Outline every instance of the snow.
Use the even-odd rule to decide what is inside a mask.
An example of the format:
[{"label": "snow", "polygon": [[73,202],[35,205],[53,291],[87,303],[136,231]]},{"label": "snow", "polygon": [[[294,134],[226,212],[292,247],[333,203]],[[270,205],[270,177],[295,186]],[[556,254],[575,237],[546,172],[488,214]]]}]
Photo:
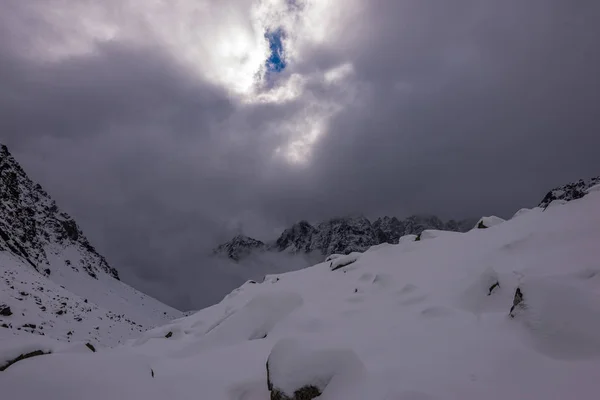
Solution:
[{"label": "snow", "polygon": [[352,252],[352,253],[338,257],[330,261],[329,264],[330,269],[333,271],[351,264],[357,261],[362,255],[362,253],[356,252]]},{"label": "snow", "polygon": [[48,277],[41,274],[20,259],[7,252],[0,252],[0,304],[9,306],[13,314],[9,316],[0,316],[0,330],[10,330],[16,333],[29,333],[69,341],[87,341],[96,344],[112,346],[131,338],[152,327],[164,324],[181,313],[105,274],[98,274],[97,280],[87,274],[75,271],[70,268],[61,268],[54,264],[54,273]]},{"label": "snow", "polygon": [[[246,283],[215,305],[152,330],[113,349],[101,348],[96,352],[59,352],[20,361],[0,374],[0,393],[8,398],[91,399],[121,398],[150,400],[179,399],[268,400],[266,360],[273,386],[289,394],[308,384],[322,389],[321,400],[545,399],[595,399],[600,391],[600,246],[600,192],[596,191],[559,207],[532,210],[487,229],[475,229],[461,234],[422,234],[422,241],[402,240],[398,243],[344,256],[299,271],[267,276],[263,283]],[[523,294],[523,304],[509,315],[517,287]],[[332,263],[354,260],[346,267],[331,271]],[[46,339],[21,332],[16,341],[29,337]],[[0,339],[0,350],[9,347]]]},{"label": "snow", "polygon": [[505,222],[505,220],[499,217],[495,216],[489,216],[487,217],[482,217],[477,223],[474,227],[473,229],[478,229],[481,223],[484,227],[489,228]]},{"label": "snow", "polygon": [[588,193],[596,192],[600,191],[600,184],[596,184],[596,185],[590,187],[585,191]]},{"label": "snow", "polygon": [[538,207],[536,207],[531,209],[529,208],[522,208],[515,213],[511,219],[513,219],[528,213],[532,211],[541,211],[542,209]]},{"label": "snow", "polygon": [[274,388],[291,397],[295,391],[305,386],[314,386],[322,393],[326,388],[331,391],[331,382],[336,386],[340,384],[336,381],[344,381],[344,383],[361,378],[364,373],[364,366],[355,353],[349,349],[317,349],[302,345],[296,340],[287,338],[281,340],[275,344],[268,358],[268,363],[270,383]]},{"label": "snow", "polygon": [[104,345],[114,345],[136,336],[145,330],[181,316],[180,312],[157,301],[118,280],[118,272],[94,249],[76,223],[69,215],[61,211],[58,206],[41,187],[30,179],[5,146],[0,146],[0,195],[2,202],[0,209],[0,307],[10,309],[11,313],[6,312],[0,315],[0,329],[10,331],[15,334],[34,334],[69,341],[86,341]]}]

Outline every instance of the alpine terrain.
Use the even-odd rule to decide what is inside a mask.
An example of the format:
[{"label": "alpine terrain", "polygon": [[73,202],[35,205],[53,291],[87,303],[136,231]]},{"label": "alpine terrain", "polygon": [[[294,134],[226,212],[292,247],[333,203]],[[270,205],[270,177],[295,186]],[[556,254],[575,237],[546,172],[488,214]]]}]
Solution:
[{"label": "alpine terrain", "polygon": [[266,252],[309,256],[305,258],[320,261],[332,254],[348,254],[352,252],[363,252],[372,246],[386,243],[391,244],[397,244],[402,236],[413,234],[417,235],[428,229],[462,232],[469,231],[476,220],[449,221],[445,223],[436,216],[414,215],[403,220],[393,217],[384,216],[372,222],[364,216],[335,218],[313,225],[306,221],[300,221],[284,231],[279,238],[274,241],[267,243],[242,235],[238,235],[231,240],[217,247],[213,253],[238,262],[250,256]]},{"label": "alpine terrain", "polygon": [[[306,269],[266,277],[263,282],[248,281],[217,304],[189,316],[170,321],[114,348],[91,351],[79,341],[70,344],[5,328],[0,345],[0,392],[9,398],[103,399],[321,400],[596,399],[600,390],[600,197],[600,185],[585,186],[579,195],[556,199],[540,207],[519,210],[510,220],[484,216],[466,233],[429,229],[400,237],[397,244],[379,243],[363,252],[337,253],[341,248],[323,240],[323,249],[333,253],[323,262]],[[52,273],[45,277],[12,249],[3,253],[11,262],[11,271],[27,271],[44,283],[70,270],[83,282],[118,282],[107,269],[92,270],[96,278],[82,268],[77,271],[59,263],[44,244]],[[301,250],[314,243],[293,238],[307,237],[311,225],[298,225],[281,245]],[[60,260],[68,258],[78,267],[79,242],[69,237]],[[23,299],[11,302],[18,315],[32,297],[8,292]],[[59,228],[49,228],[49,243],[55,243]],[[357,246],[367,245],[355,236],[346,238]],[[33,263],[37,253],[26,248],[27,256]],[[23,273],[14,280],[28,282]],[[9,243],[16,248],[17,237]],[[359,226],[369,229],[365,220]]]},{"label": "alpine terrain", "polygon": [[0,146],[0,332],[25,332],[67,341],[82,340],[96,344],[113,345],[157,325],[163,324],[175,317],[181,316],[180,312],[167,306],[119,281],[118,272],[95,249],[84,235],[73,218],[61,210],[40,185],[33,182],[9,152],[6,146]]}]

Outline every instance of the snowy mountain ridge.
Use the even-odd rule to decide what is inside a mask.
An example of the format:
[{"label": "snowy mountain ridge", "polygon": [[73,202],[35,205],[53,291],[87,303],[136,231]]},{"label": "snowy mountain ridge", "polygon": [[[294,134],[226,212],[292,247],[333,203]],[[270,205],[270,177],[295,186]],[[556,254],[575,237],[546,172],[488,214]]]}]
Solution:
[{"label": "snowy mountain ridge", "polygon": [[427,229],[443,230],[461,232],[467,231],[473,227],[475,220],[451,221],[444,222],[435,216],[413,215],[403,220],[387,216],[379,218],[373,222],[362,216],[357,216],[333,218],[319,223],[314,226],[306,221],[300,221],[284,231],[277,240],[267,243],[242,235],[238,235],[231,240],[217,247],[213,253],[222,256],[227,257],[237,262],[254,253],[267,251],[291,254],[305,253],[319,255],[323,258],[333,254],[348,254],[354,252],[365,252],[369,247],[384,243],[397,244],[400,237],[411,234],[417,235]]},{"label": "snowy mountain ridge", "polygon": [[107,274],[115,279],[119,279],[116,269],[110,267],[106,261],[94,248],[83,234],[74,220],[67,214],[59,210],[56,204],[40,186],[31,181],[21,167],[11,155],[6,146],[0,145],[0,251],[8,251],[25,261],[39,272],[50,275],[52,271],[50,260],[51,256],[46,252],[51,247],[60,249],[68,247],[73,248],[77,251],[77,259],[64,261],[75,271],[81,270],[97,280],[97,274]]},{"label": "snowy mountain ridge", "polygon": [[181,313],[120,282],[117,270],[109,265],[90,243],[73,218],[61,210],[40,185],[32,181],[3,144],[0,148],[0,330],[24,331],[66,340],[86,339],[102,344],[115,344],[151,327],[165,322]]},{"label": "snowy mountain ridge", "polygon": [[267,276],[263,282],[248,281],[217,304],[154,329],[113,349],[94,352],[16,337],[0,340],[0,362],[15,362],[0,373],[1,393],[20,398],[49,398],[99,400],[118,398],[153,400],[173,399],[264,400],[418,400],[595,399],[600,389],[600,247],[600,184],[586,190],[586,196],[564,204],[558,200],[546,208],[522,209],[509,220],[486,216],[468,233],[429,230],[399,238],[399,244],[379,244],[365,252],[331,256],[326,262],[293,272]]},{"label": "snowy mountain ridge", "polygon": [[587,194],[589,189],[600,184],[600,175],[586,180],[582,179],[578,181],[559,186],[548,192],[537,207],[546,208],[554,201],[558,201],[567,202],[581,198]]}]

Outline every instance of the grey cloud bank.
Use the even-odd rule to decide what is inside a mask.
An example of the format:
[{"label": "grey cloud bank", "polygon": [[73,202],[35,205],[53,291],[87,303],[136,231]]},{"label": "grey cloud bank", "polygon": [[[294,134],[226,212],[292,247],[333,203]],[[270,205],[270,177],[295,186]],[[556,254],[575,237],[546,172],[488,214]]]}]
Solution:
[{"label": "grey cloud bank", "polygon": [[[333,2],[336,8],[353,7],[357,10],[337,25],[327,41],[305,43],[272,84],[283,86],[292,76],[308,77],[299,95],[287,101],[246,103],[221,84],[189,68],[174,56],[170,46],[150,35],[132,40],[126,35],[92,42],[93,51],[77,52],[58,59],[38,56],[38,39],[57,36],[59,42],[78,37],[78,23],[71,30],[46,19],[42,12],[46,7],[69,8],[71,1],[27,2],[9,0],[0,18],[0,141],[8,145],[33,179],[40,181],[51,195],[76,218],[93,243],[118,268],[125,281],[179,308],[201,307],[218,300],[237,283],[243,271],[207,258],[210,249],[239,229],[250,235],[270,239],[278,230],[300,219],[317,220],[349,213],[362,213],[368,216],[434,213],[445,219],[492,214],[507,216],[522,206],[532,206],[553,186],[600,173],[600,120],[600,53],[598,46],[600,7],[596,2],[532,1],[405,1]],[[275,155],[308,129],[301,123],[330,107],[336,108],[323,123],[323,133],[310,144],[306,162],[294,163]],[[97,3],[114,25],[134,25],[136,12],[143,13],[143,2],[122,12],[116,2]],[[338,86],[313,77],[342,64],[353,68]],[[229,1],[235,19],[222,9],[216,14],[227,28],[252,2]]]}]

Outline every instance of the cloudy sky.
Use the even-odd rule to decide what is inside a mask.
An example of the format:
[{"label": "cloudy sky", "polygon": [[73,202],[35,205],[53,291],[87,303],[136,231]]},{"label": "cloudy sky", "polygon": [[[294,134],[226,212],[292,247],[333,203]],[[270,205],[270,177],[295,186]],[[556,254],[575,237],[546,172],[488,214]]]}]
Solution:
[{"label": "cloudy sky", "polygon": [[208,250],[237,231],[262,238],[274,237],[279,230],[298,219],[317,220],[350,213],[405,216],[412,213],[433,213],[448,219],[494,214],[508,216],[522,206],[534,206],[551,186],[600,174],[600,3],[593,0],[430,0],[3,0],[0,16],[0,142],[6,143],[33,179],[39,181],[80,224],[95,245],[121,273],[125,281],[179,308],[201,307],[225,295],[213,282],[214,267],[205,256]]}]

